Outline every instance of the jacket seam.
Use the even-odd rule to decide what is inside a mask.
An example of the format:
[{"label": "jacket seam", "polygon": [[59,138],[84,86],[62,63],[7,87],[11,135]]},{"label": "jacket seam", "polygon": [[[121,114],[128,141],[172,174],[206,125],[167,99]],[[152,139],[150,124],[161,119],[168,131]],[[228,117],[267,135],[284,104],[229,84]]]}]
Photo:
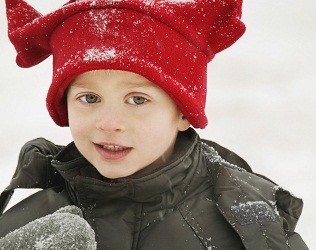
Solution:
[{"label": "jacket seam", "polygon": [[[180,206],[184,208],[183,209],[186,213],[187,214],[183,214],[179,206],[178,205],[177,208],[178,212],[179,212],[184,220],[199,240],[201,243],[205,248],[205,249],[209,249],[207,245],[204,241],[203,243],[203,239],[200,234],[197,233],[200,232],[203,234],[204,234],[204,230],[200,227],[198,223],[190,211],[188,211],[185,207],[186,202],[183,202]],[[190,216],[190,220],[194,221],[194,223],[190,223],[188,216],[188,215]],[[192,225],[193,224],[195,225]]]},{"label": "jacket seam", "polygon": [[135,221],[133,231],[133,240],[131,249],[137,249],[139,241],[142,221],[141,216],[143,207],[141,203],[136,203],[135,214],[138,216],[135,216],[137,221]]},{"label": "jacket seam", "polygon": [[[203,246],[207,249],[208,249],[207,243],[203,242],[203,238],[197,232],[195,228],[196,227],[191,226],[191,225],[187,217],[187,216],[189,213],[192,219],[195,223],[194,224],[198,227],[200,232],[203,234],[204,234],[204,230],[199,226],[199,224],[193,216],[192,212],[188,211],[186,208],[185,203],[186,205],[186,200],[183,201],[183,202],[176,207],[178,211],[191,229],[197,237]],[[199,144],[198,145],[198,153],[199,151],[202,155],[203,153],[203,151],[201,143]],[[188,191],[190,186],[190,182],[185,190],[185,193],[189,193],[186,191]],[[183,209],[186,213],[186,215],[184,215],[181,211],[180,206],[184,208]],[[196,172],[194,172],[192,178],[192,180],[195,179]],[[185,196],[184,199],[186,198]]]}]

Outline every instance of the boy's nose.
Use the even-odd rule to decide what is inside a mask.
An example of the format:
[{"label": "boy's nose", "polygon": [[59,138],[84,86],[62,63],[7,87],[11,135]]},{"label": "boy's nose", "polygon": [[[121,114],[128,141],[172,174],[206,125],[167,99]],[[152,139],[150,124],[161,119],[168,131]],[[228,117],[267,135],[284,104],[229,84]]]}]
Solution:
[{"label": "boy's nose", "polygon": [[98,129],[103,131],[106,132],[121,132],[125,130],[124,119],[122,112],[117,109],[110,108],[106,108],[101,110],[100,111],[99,116],[96,125]]}]

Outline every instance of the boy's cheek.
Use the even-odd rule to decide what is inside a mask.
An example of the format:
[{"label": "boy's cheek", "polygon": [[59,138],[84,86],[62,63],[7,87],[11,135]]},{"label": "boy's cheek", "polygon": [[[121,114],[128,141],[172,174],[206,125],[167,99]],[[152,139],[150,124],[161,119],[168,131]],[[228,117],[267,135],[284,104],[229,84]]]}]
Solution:
[{"label": "boy's cheek", "polygon": [[88,126],[90,125],[88,116],[85,116],[81,113],[75,113],[70,111],[70,113],[68,110],[68,115],[69,127],[74,137],[75,134],[84,134]]}]

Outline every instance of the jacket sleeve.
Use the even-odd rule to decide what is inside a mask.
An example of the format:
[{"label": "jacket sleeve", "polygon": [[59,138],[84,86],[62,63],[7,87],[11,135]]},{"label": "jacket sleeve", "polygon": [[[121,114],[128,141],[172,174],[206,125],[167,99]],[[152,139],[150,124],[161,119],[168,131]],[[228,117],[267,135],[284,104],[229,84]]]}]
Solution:
[{"label": "jacket sleeve", "polygon": [[301,237],[298,233],[293,232],[288,235],[289,243],[290,246],[292,250],[309,250],[309,249]]},{"label": "jacket sleeve", "polygon": [[275,199],[277,208],[280,216],[283,220],[283,227],[287,235],[289,245],[292,250],[307,250],[309,249],[299,234],[295,232],[295,228],[300,217],[302,212],[303,206],[303,202],[300,198],[295,197],[287,191],[279,187],[275,194]]}]

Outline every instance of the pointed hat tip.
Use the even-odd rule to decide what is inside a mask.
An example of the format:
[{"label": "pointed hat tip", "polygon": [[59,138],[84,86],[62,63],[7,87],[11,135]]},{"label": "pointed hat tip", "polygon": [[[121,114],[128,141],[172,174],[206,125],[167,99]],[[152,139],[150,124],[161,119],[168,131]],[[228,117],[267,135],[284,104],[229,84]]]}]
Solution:
[{"label": "pointed hat tip", "polygon": [[40,13],[34,8],[24,1],[22,0],[6,0],[6,9],[8,24],[9,34],[19,28],[33,21],[37,18],[43,15]]}]

